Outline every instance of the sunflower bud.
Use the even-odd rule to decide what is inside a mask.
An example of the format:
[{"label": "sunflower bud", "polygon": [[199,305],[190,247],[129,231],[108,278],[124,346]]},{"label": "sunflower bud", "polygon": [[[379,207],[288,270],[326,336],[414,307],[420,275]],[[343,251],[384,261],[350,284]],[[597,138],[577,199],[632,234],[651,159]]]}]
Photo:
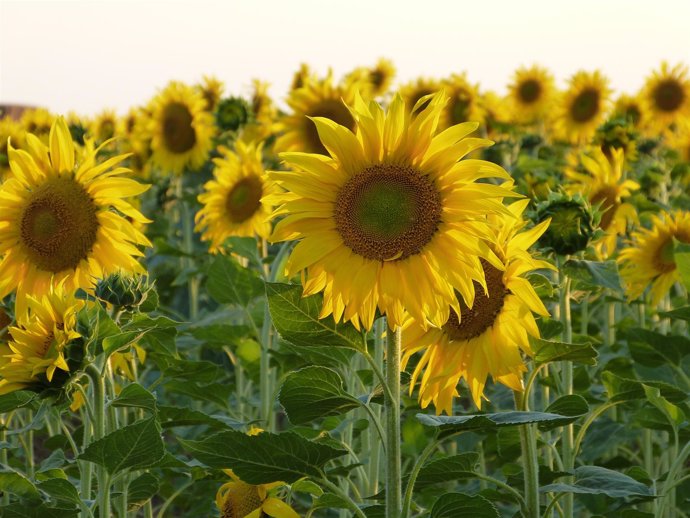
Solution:
[{"label": "sunflower bud", "polygon": [[239,97],[232,97],[221,100],[217,107],[216,116],[217,125],[224,131],[237,131],[253,120],[252,108],[247,101]]},{"label": "sunflower bud", "polygon": [[147,299],[152,291],[154,290],[153,285],[148,282],[148,278],[143,276],[137,276],[131,277],[117,273],[111,275],[105,279],[99,281],[95,289],[95,294],[97,298],[115,307],[128,311],[132,311],[141,306]]},{"label": "sunflower bud", "polygon": [[535,218],[539,223],[551,217],[551,223],[549,227],[539,240],[539,244],[554,251],[558,255],[570,255],[585,250],[594,237],[600,215],[598,211],[594,210],[590,203],[579,194],[573,196],[562,193],[551,193],[546,201],[539,203],[536,210]]}]

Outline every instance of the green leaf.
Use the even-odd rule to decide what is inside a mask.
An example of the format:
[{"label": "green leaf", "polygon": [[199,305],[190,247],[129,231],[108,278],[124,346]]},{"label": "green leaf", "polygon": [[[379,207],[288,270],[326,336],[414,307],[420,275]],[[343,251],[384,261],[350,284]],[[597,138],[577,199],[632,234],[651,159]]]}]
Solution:
[{"label": "green leaf", "polygon": [[200,385],[196,383],[187,382],[180,380],[170,380],[165,382],[165,386],[167,390],[183,394],[194,400],[214,402],[223,408],[227,407],[230,396],[233,392],[233,387],[227,384],[215,383],[207,385]]},{"label": "green leaf", "polygon": [[75,509],[69,509],[50,507],[44,504],[13,503],[8,506],[0,507],[0,515],[4,518],[77,518],[79,515],[79,510]]},{"label": "green leaf", "polygon": [[52,478],[38,484],[37,488],[46,493],[58,502],[63,502],[73,504],[77,507],[81,505],[81,500],[75,486],[67,480],[60,478]]},{"label": "green leaf", "polygon": [[359,400],[347,393],[343,387],[343,380],[337,372],[325,367],[311,366],[289,374],[286,378],[280,390],[279,399],[280,403],[284,408],[290,421],[294,424],[305,424],[317,418],[342,414],[360,406]]},{"label": "green leaf", "polygon": [[575,480],[572,484],[556,483],[540,487],[541,492],[592,494],[603,494],[613,498],[637,497],[650,498],[655,496],[653,490],[649,487],[624,474],[601,467],[595,466],[580,466],[573,471]]},{"label": "green leaf", "polygon": [[236,429],[245,425],[224,415],[209,415],[201,411],[194,410],[187,408],[183,408],[168,406],[160,406],[158,417],[162,428],[170,428],[184,426],[193,426],[206,425],[213,429],[220,429],[224,430],[231,429]]},{"label": "green leaf", "polygon": [[685,391],[665,382],[653,381],[640,381],[633,379],[624,378],[609,371],[604,371],[601,375],[602,383],[606,389],[608,397],[611,401],[624,401],[643,400],[647,397],[644,386],[652,387],[658,389],[661,396],[673,403],[680,403],[687,399],[688,395]]},{"label": "green leaf", "polygon": [[690,306],[682,306],[684,307],[677,308],[669,311],[663,312],[659,312],[659,316],[666,318],[669,318],[678,320],[682,320],[690,322]]},{"label": "green leaf", "polygon": [[[589,406],[587,402],[582,396],[572,394],[560,397],[550,404],[545,410],[545,412],[571,417],[575,419],[583,416],[589,412]],[[538,425],[542,431],[551,429],[552,425],[549,422]]]},{"label": "green leaf", "polygon": [[681,242],[675,239],[674,240],[674,247],[673,256],[682,283],[686,290],[690,290],[690,244]]},{"label": "green leaf", "polygon": [[596,361],[598,354],[591,343],[576,344],[553,341],[530,337],[530,342],[534,351],[533,361],[538,365],[556,361],[570,361],[577,363],[588,365],[596,365]]},{"label": "green leaf", "polygon": [[142,507],[144,504],[157,494],[160,488],[160,482],[158,478],[151,473],[144,473],[130,482],[128,486],[127,497],[128,511],[135,511]]},{"label": "green leaf", "polygon": [[179,440],[183,447],[198,460],[210,467],[221,469],[230,467],[244,481],[251,484],[260,484],[273,482],[277,480],[292,483],[304,477],[320,477],[323,466],[329,461],[346,454],[346,451],[310,441],[293,432],[274,434],[266,432],[253,436],[237,431],[226,431],[210,436],[198,441]]},{"label": "green leaf", "polygon": [[160,433],[160,427],[155,418],[149,418],[121,428],[90,444],[78,458],[96,463],[105,467],[112,475],[127,468],[141,469],[153,466],[165,456],[165,448]]},{"label": "green leaf", "polygon": [[266,283],[266,289],[271,316],[274,324],[280,335],[286,340],[297,346],[347,347],[357,350],[363,350],[366,346],[363,335],[350,324],[336,324],[331,316],[319,320],[319,315],[322,308],[322,296],[318,294],[307,297],[302,297],[302,287],[298,285],[292,285],[276,283]]},{"label": "green leaf", "polygon": [[479,459],[479,455],[474,452],[468,452],[432,461],[424,465],[419,472],[414,488],[420,488],[435,484],[464,479],[473,477],[476,465]]},{"label": "green leaf", "polygon": [[570,259],[563,265],[564,273],[579,283],[583,289],[606,288],[618,292],[622,292],[622,285],[616,261],[611,260],[602,262]]},{"label": "green leaf", "polygon": [[20,390],[4,394],[0,396],[0,413],[4,413],[28,406],[37,407],[35,403],[38,399],[38,394],[30,391]]},{"label": "green leaf", "polygon": [[672,426],[677,427],[685,421],[685,415],[679,407],[671,403],[666,398],[662,397],[658,388],[643,384],[643,387],[647,400],[651,403],[664,414]]},{"label": "green leaf", "polygon": [[466,415],[460,416],[445,416],[439,415],[417,414],[418,420],[427,426],[438,427],[445,432],[477,431],[482,432],[493,431],[500,427],[521,425],[533,423],[547,423],[554,427],[568,424],[576,420],[580,416],[568,416],[542,412],[509,411],[499,413]]},{"label": "green leaf", "polygon": [[103,349],[106,355],[110,355],[114,352],[124,350],[133,344],[139,342],[148,343],[152,340],[162,340],[167,343],[164,346],[164,350],[170,354],[175,354],[174,341],[169,340],[177,334],[176,327],[178,323],[166,317],[161,317],[152,318],[147,315],[135,315],[135,317],[125,325],[119,333],[108,336],[102,340]]},{"label": "green leaf", "polygon": [[156,403],[156,399],[154,395],[138,383],[133,383],[124,387],[116,399],[112,401],[111,405],[117,407],[126,407],[141,408],[149,411],[155,414],[157,410]]},{"label": "green leaf", "polygon": [[236,260],[229,256],[217,255],[209,267],[206,288],[210,296],[217,302],[221,304],[237,304],[246,307],[250,301],[263,293],[263,282],[255,271],[240,266]]},{"label": "green leaf", "polygon": [[498,511],[490,501],[480,495],[469,495],[462,493],[447,493],[438,498],[431,509],[430,518],[457,518],[463,516],[475,518],[500,518]]},{"label": "green leaf", "polygon": [[17,472],[10,470],[2,470],[0,473],[0,492],[6,492],[25,498],[39,498],[39,492],[31,481],[23,475]]},{"label": "green leaf", "polygon": [[667,335],[641,328],[636,327],[626,329],[621,333],[621,337],[627,340],[632,358],[643,365],[651,367],[656,367],[661,366],[669,362],[675,365],[679,365],[683,357],[690,354],[690,338],[683,335]]},{"label": "green leaf", "polygon": [[291,485],[291,491],[305,493],[313,495],[318,497],[324,494],[324,493],[320,486],[314,482],[310,480],[306,479],[301,479]]},{"label": "green leaf", "polygon": [[349,503],[343,498],[339,496],[332,493],[324,493],[315,499],[312,505],[312,509],[349,509]]}]

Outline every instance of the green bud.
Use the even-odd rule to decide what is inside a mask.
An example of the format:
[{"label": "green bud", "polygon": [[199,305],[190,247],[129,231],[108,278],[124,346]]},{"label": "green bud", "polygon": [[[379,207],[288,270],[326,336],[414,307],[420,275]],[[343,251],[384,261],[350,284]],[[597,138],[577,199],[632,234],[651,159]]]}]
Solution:
[{"label": "green bud", "polygon": [[600,215],[598,211],[594,210],[589,202],[579,194],[573,196],[562,193],[555,193],[551,192],[547,200],[538,204],[534,218],[539,222],[552,218],[549,227],[539,240],[539,244],[561,256],[570,255],[585,250],[594,237]]},{"label": "green bud", "polygon": [[248,123],[253,121],[253,114],[251,105],[245,100],[239,97],[232,97],[221,100],[216,109],[216,123],[222,131],[231,131],[236,132]]},{"label": "green bud", "polygon": [[132,311],[138,308],[146,301],[150,294],[154,289],[153,285],[148,283],[148,278],[143,276],[136,276],[130,277],[117,273],[111,275],[105,279],[99,281],[95,289],[95,294],[98,299],[120,309],[128,311]]}]

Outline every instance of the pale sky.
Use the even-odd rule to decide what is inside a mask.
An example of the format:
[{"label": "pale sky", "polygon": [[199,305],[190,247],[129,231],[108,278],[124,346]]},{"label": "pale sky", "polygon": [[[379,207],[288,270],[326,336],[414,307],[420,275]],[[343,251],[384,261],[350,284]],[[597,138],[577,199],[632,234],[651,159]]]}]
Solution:
[{"label": "pale sky", "polygon": [[459,0],[201,0],[112,0],[70,1],[0,0],[0,103],[40,104],[58,113],[73,110],[88,116],[108,107],[123,113],[131,106],[144,103],[172,79],[195,83],[206,73],[225,81],[227,93],[247,94],[253,77],[272,82],[271,94],[282,100],[293,73],[303,61],[323,75],[331,66],[338,77],[359,65],[373,65],[380,56],[394,60],[400,82],[422,75],[441,77],[463,71],[482,87],[502,92],[516,67],[537,62],[551,69],[561,86],[577,69],[602,69],[616,91],[636,92],[648,74],[663,61],[690,63],[690,1],[686,0],[550,0],[486,0],[482,2]]}]

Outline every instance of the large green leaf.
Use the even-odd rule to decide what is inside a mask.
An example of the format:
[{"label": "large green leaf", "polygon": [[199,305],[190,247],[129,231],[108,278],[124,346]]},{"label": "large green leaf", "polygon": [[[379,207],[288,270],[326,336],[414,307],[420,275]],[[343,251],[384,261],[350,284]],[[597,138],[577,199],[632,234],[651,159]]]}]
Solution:
[{"label": "large green leaf", "polygon": [[690,306],[683,306],[669,311],[663,312],[658,312],[661,317],[687,321],[690,322]]},{"label": "large green leaf", "polygon": [[58,502],[61,502],[71,504],[76,507],[81,506],[81,501],[76,488],[71,482],[62,478],[51,478],[38,484],[37,488],[46,493]]},{"label": "large green leaf", "polygon": [[601,379],[608,396],[611,401],[624,401],[643,400],[648,397],[645,392],[645,386],[658,389],[661,396],[673,403],[680,403],[687,399],[688,395],[685,391],[673,385],[667,383],[656,381],[642,381],[621,377],[609,371],[604,371],[601,375]]},{"label": "large green leaf", "polygon": [[1,395],[0,396],[0,414],[28,406],[37,407],[36,401],[38,400],[38,394],[30,391],[20,390]]},{"label": "large green leaf", "polygon": [[669,362],[675,365],[679,365],[683,357],[690,354],[690,337],[683,335],[667,335],[642,328],[635,327],[623,330],[619,335],[627,340],[631,355],[633,359],[643,365],[651,367],[661,366]]},{"label": "large green leaf", "polygon": [[622,292],[622,285],[616,261],[612,260],[601,262],[571,259],[566,262],[563,267],[564,272],[579,284],[583,289],[606,288],[618,292]]},{"label": "large green leaf", "polygon": [[130,482],[128,488],[127,497],[128,509],[131,511],[136,511],[154,496],[158,493],[160,486],[160,482],[158,478],[151,473],[144,473]]},{"label": "large green leaf", "polygon": [[508,411],[500,413],[480,414],[456,416],[417,414],[417,418],[425,425],[439,428],[445,432],[452,432],[475,431],[484,432],[493,431],[501,427],[523,425],[533,423],[547,423],[553,426],[560,426],[568,424],[575,420],[580,416],[570,416],[541,412]]},{"label": "large green leaf", "polygon": [[206,288],[210,296],[217,302],[221,304],[236,304],[247,307],[250,301],[263,293],[263,282],[254,270],[243,268],[234,258],[224,255],[217,255],[209,267]]},{"label": "large green leaf", "polygon": [[25,503],[14,503],[0,507],[0,515],[3,518],[77,518],[79,515],[79,510],[56,507],[50,507],[45,504]]},{"label": "large green leaf", "polygon": [[[586,400],[581,396],[573,394],[562,396],[551,403],[545,410],[545,412],[571,417],[575,419],[583,416],[589,412],[589,406]],[[544,422],[539,425],[540,430],[548,430],[554,427],[553,422]],[[555,426],[560,426],[558,423]]]},{"label": "large green leaf", "polygon": [[31,481],[23,475],[17,472],[10,470],[2,470],[0,473],[0,492],[5,492],[26,498],[39,498],[39,492]]},{"label": "large green leaf", "polygon": [[682,410],[677,406],[673,404],[661,395],[659,388],[643,385],[643,387],[647,400],[665,415],[671,425],[677,427],[685,421],[685,416]]},{"label": "large green leaf", "polygon": [[293,432],[274,434],[266,432],[253,436],[237,431],[224,431],[197,441],[179,440],[185,449],[198,460],[210,467],[221,469],[230,467],[244,481],[251,484],[262,484],[279,480],[291,483],[303,477],[320,477],[323,466],[330,460],[345,455],[346,451],[308,440]]},{"label": "large green leaf", "polygon": [[556,483],[540,487],[541,492],[593,494],[603,494],[613,498],[650,498],[655,496],[653,490],[649,487],[624,474],[601,467],[595,466],[582,466],[574,469],[574,480],[572,484]]},{"label": "large green leaf", "polygon": [[160,432],[160,427],[155,418],[149,418],[121,428],[90,444],[78,458],[82,460],[90,461],[103,466],[112,474],[128,468],[141,469],[153,466],[165,456],[165,449]]},{"label": "large green leaf", "polygon": [[547,363],[557,361],[571,361],[577,363],[588,365],[596,365],[596,361],[598,354],[590,342],[578,344],[560,342],[530,337],[531,345],[534,351],[533,359],[538,366]]},{"label": "large green leaf", "polygon": [[302,297],[302,287],[298,285],[292,285],[276,283],[266,283],[266,290],[270,311],[275,327],[284,339],[298,346],[346,347],[358,350],[365,348],[366,344],[362,334],[349,324],[336,324],[331,316],[320,320],[319,315],[322,308],[322,296],[319,294],[307,297]]},{"label": "large green leaf", "polygon": [[484,518],[500,518],[498,511],[490,501],[480,495],[470,495],[462,493],[448,493],[443,495],[436,501],[431,509],[430,518],[456,518],[461,517]]},{"label": "large green leaf", "polygon": [[186,408],[167,406],[160,406],[158,415],[162,428],[169,428],[187,426],[193,426],[206,425],[213,429],[221,429],[223,430],[239,428],[245,424],[230,418],[225,415],[210,415],[203,412]]},{"label": "large green leaf", "polygon": [[292,424],[304,424],[318,418],[334,415],[339,415],[360,406],[360,401],[346,392],[343,387],[343,380],[337,372],[325,367],[313,366],[304,368],[290,374],[286,377],[280,390],[279,400]]},{"label": "large green leaf", "polygon": [[166,317],[161,316],[152,318],[147,315],[143,315],[139,314],[134,316],[131,320],[124,325],[119,333],[113,334],[104,338],[102,344],[104,352],[109,355],[114,352],[124,350],[136,343],[162,343],[162,350],[170,354],[175,354],[174,342],[169,339],[174,337],[177,332],[176,327],[178,323]]},{"label": "large green leaf", "polygon": [[112,401],[111,405],[117,407],[125,407],[142,408],[154,413],[157,411],[156,403],[156,399],[154,395],[138,383],[132,383],[132,384],[125,386],[117,397]]},{"label": "large green leaf", "polygon": [[479,455],[474,452],[468,452],[432,461],[424,465],[419,472],[414,488],[420,488],[439,483],[450,482],[448,481],[470,478],[474,476],[475,467],[479,459]]}]

